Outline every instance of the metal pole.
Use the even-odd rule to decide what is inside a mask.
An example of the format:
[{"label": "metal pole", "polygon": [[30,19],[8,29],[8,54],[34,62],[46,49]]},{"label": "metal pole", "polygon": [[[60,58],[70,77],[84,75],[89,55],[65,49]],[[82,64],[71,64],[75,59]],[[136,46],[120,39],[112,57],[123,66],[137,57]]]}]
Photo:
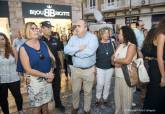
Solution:
[{"label": "metal pole", "polygon": [[84,19],[84,16],[83,12],[84,14],[83,9],[83,0],[81,1],[81,5],[82,15],[82,19]]},{"label": "metal pole", "polygon": [[131,4],[131,0],[128,2],[130,3],[129,6],[129,26],[131,27],[132,18],[131,20],[132,17],[131,14],[132,9]]}]

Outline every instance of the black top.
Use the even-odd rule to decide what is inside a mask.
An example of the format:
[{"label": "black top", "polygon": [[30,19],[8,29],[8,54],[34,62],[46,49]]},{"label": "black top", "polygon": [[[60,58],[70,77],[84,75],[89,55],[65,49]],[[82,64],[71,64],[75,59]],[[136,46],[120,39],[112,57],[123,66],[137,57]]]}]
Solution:
[{"label": "black top", "polygon": [[[150,49],[142,48],[141,51],[144,57],[152,57],[157,58],[157,46],[153,45],[155,44],[150,44],[151,48]],[[163,58],[165,61],[165,54],[164,52],[163,54]],[[165,53],[165,45],[164,47],[164,51]]]},{"label": "black top", "polygon": [[157,56],[157,46],[156,46],[152,44],[150,44],[150,49],[147,49],[142,47],[141,51],[144,57],[152,57],[156,58]]},{"label": "black top", "polygon": [[42,35],[41,40],[45,41],[45,42],[48,46],[50,50],[54,56],[56,61],[56,65],[57,67],[60,66],[60,60],[58,55],[58,51],[62,51],[62,47],[59,40],[57,38],[51,37],[50,36],[50,40],[49,40],[43,36]]},{"label": "black top", "polygon": [[113,67],[111,63],[111,57],[113,54],[113,49],[111,41],[108,43],[101,43],[99,40],[99,46],[97,50],[96,57],[96,67],[103,69],[108,69]]}]

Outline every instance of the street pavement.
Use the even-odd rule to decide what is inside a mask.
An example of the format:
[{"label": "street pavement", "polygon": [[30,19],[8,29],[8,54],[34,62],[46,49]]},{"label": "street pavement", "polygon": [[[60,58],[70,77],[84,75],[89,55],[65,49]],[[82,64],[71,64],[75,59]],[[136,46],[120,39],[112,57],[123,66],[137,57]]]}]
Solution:
[{"label": "street pavement", "polygon": [[[72,103],[71,88],[70,79],[68,80],[67,81],[65,75],[62,75],[61,86],[61,97],[63,104],[64,105],[66,109],[65,112],[61,112],[60,110],[56,109],[53,101],[52,100],[49,104],[49,108],[50,114],[70,114],[71,110]],[[115,109],[114,102],[114,77],[112,77],[111,84],[110,94],[108,100],[108,104],[106,106],[102,105],[98,107],[96,106],[95,105],[95,98],[96,100],[95,94],[96,92],[95,85],[94,85],[92,93],[93,94],[92,103],[91,108],[92,106],[91,113],[92,114],[113,114],[114,112],[114,107]],[[26,84],[24,83],[22,84],[21,85],[21,92],[23,96],[23,109],[25,113],[26,114],[30,114],[31,111],[29,107],[28,98],[26,90]],[[139,92],[135,91],[137,92],[134,92],[134,98],[133,102],[137,105],[132,107],[131,114],[140,114],[141,105],[139,96]],[[15,102],[10,92],[9,91],[9,95],[8,99],[9,103],[10,111],[11,114],[18,114],[16,107]],[[80,106],[78,112],[78,114],[83,114],[83,89],[80,93]],[[0,114],[2,114],[1,108],[0,110]]]}]

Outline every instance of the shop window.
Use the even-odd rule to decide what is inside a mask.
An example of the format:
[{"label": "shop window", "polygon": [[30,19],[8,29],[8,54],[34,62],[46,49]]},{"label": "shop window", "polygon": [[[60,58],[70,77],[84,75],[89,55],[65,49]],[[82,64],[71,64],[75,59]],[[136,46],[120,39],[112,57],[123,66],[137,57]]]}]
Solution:
[{"label": "shop window", "polygon": [[84,0],[84,3],[86,9],[87,7],[87,0]]},{"label": "shop window", "polygon": [[108,4],[111,5],[113,5],[114,4],[114,0],[108,0]]},{"label": "shop window", "polygon": [[90,7],[95,7],[96,5],[96,0],[90,0]]}]

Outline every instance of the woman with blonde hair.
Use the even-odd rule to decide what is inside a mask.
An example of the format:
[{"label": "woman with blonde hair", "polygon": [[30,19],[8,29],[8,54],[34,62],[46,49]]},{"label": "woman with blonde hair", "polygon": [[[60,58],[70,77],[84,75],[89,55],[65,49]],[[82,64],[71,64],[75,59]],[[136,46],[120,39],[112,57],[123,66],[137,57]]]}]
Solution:
[{"label": "woman with blonde hair", "polygon": [[113,50],[114,47],[113,47],[111,39],[109,39],[109,29],[107,28],[103,28],[99,30],[100,37],[99,46],[97,50],[96,57],[96,78],[97,83],[96,88],[96,106],[98,106],[103,103],[105,106],[108,104],[108,99],[110,88],[111,82],[111,78],[113,74],[114,70],[114,69],[111,63],[111,56],[112,56],[114,51]]},{"label": "woman with blonde hair", "polygon": [[[54,76],[51,69],[51,62],[54,61],[54,58],[51,53],[49,49],[46,44],[42,41],[39,40],[39,35],[37,25],[33,22],[29,22],[25,24],[25,37],[27,38],[27,42],[24,43],[20,48],[18,61],[17,70],[18,72],[22,72],[24,71],[26,76],[29,78],[29,83],[27,86],[30,106],[32,109],[32,114],[48,114],[48,103],[52,98],[52,87],[51,83],[54,77]],[[51,58],[52,56],[52,60]]]}]

